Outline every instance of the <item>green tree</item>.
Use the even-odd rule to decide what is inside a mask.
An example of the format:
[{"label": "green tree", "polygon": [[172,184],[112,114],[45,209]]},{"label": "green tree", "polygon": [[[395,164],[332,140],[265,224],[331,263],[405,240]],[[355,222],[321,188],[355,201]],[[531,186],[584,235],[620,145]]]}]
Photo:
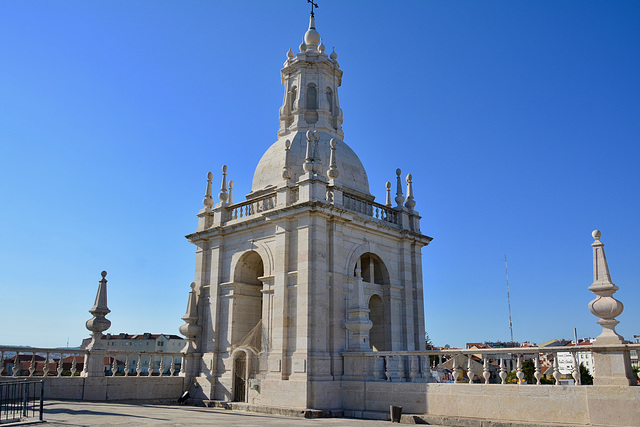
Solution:
[{"label": "green tree", "polygon": [[516,371],[512,371],[508,373],[507,372],[506,383],[509,384],[517,384],[518,380],[516,375]]},{"label": "green tree", "polygon": [[592,385],[593,383],[593,377],[586,368],[583,363],[581,363],[579,368],[580,372],[581,384],[586,385]]},{"label": "green tree", "polygon": [[535,366],[533,360],[526,360],[522,363],[522,367],[524,375],[524,380],[529,384],[536,384],[536,381],[534,376],[535,370]]},{"label": "green tree", "polygon": [[633,374],[638,382],[639,380],[640,382],[640,374],[639,372],[640,368],[637,366],[633,366],[632,369]]},{"label": "green tree", "polygon": [[427,332],[425,332],[425,338],[426,350],[432,350],[434,347],[432,342]]}]

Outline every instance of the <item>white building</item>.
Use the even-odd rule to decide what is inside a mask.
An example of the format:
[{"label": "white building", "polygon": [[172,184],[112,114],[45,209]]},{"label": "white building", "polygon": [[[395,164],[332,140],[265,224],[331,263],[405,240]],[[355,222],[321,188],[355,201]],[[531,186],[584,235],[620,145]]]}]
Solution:
[{"label": "white building", "polygon": [[227,170],[224,166],[218,204],[213,203],[211,172],[196,232],[186,237],[197,247],[195,281],[182,332],[195,339],[192,350],[197,361],[190,374],[196,375],[202,399],[248,401],[254,404],[324,409],[341,408],[341,381],[343,374],[343,352],[425,350],[421,249],[432,240],[420,231],[420,217],[414,205],[411,174],[401,179],[401,171],[389,166],[390,181],[395,181],[393,199],[390,183],[376,183],[387,194],[384,203],[375,203],[365,169],[355,152],[345,143],[338,92],[342,76],[335,51],[327,55],[312,17],[298,54],[289,49],[280,78],[285,90],[276,141],[266,150],[255,170],[251,191],[243,202],[231,204],[227,183]]},{"label": "white building", "polygon": [[[149,333],[137,334],[126,334],[128,333],[112,334],[104,334],[101,339],[109,352],[116,352],[119,350],[130,352],[140,351],[140,356],[131,356],[127,364],[128,369],[128,373],[132,374],[136,372],[139,358],[140,360],[142,373],[148,373],[150,356],[144,353],[180,353],[184,348],[187,343],[185,339],[177,335],[169,334],[153,334]],[[153,359],[152,369],[157,373],[160,368],[161,362],[159,356]],[[163,370],[168,372],[170,363],[172,362],[171,358],[167,356],[162,364]],[[88,338],[83,340],[81,348],[85,349],[92,339]],[[177,355],[173,361],[179,365],[181,362],[181,357]],[[123,366],[118,369],[124,369],[125,359],[122,360],[118,359],[118,363]],[[109,370],[110,366],[105,366],[105,370]]]},{"label": "white building", "polygon": [[[558,352],[557,356],[558,358],[558,366],[561,374],[570,378],[574,368],[574,362],[573,353],[569,352]],[[577,366],[579,370],[580,363],[583,364],[592,376],[594,375],[594,366],[593,353],[589,350],[583,350],[576,353]],[[594,344],[591,339],[586,339],[584,340],[578,340],[577,347]],[[576,347],[575,341],[572,341],[564,346],[566,347]]]}]

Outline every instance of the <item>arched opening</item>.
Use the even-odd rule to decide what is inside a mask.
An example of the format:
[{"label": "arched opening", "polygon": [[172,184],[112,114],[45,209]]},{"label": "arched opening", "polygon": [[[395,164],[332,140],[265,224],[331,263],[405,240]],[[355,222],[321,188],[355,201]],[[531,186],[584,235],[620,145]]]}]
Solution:
[{"label": "arched opening", "polygon": [[369,315],[369,319],[372,323],[372,327],[369,331],[369,345],[372,350],[377,351],[392,351],[391,328],[391,321],[389,289],[390,280],[388,271],[384,263],[380,257],[372,253],[368,252],[360,256],[358,262],[354,268],[354,274],[357,276],[356,270],[359,263],[360,267],[360,276],[364,287],[365,295],[370,295],[368,303]]},{"label": "arched opening", "polygon": [[234,277],[233,306],[233,318],[231,344],[236,345],[242,342],[251,333],[262,320],[263,303],[262,292],[263,283],[259,278],[264,275],[264,266],[260,255],[254,251],[249,251],[242,256],[236,265]]},{"label": "arched opening", "polygon": [[290,95],[289,104],[290,108],[290,112],[294,111],[296,108],[295,103],[297,99],[297,88],[298,87],[294,86],[291,88]]},{"label": "arched opening", "polygon": [[333,91],[330,89],[332,88],[327,88],[326,93],[327,102],[329,111],[332,117],[333,117],[334,113],[333,100]]},{"label": "arched opening", "polygon": [[306,100],[305,104],[306,110],[304,115],[306,123],[312,124],[317,122],[318,118],[317,107],[318,109],[318,91],[315,84],[311,83],[307,85],[306,92]]},{"label": "arched opening", "polygon": [[370,346],[373,351],[387,351],[388,349],[385,330],[387,326],[385,321],[384,308],[384,304],[382,298],[378,295],[372,295],[369,301],[369,317],[373,324],[373,325],[369,332],[370,336]]},{"label": "arched opening", "polygon": [[318,105],[317,100],[317,89],[315,85],[310,83],[307,87],[306,105],[306,109],[311,110],[316,110]]},{"label": "arched opening", "polygon": [[[377,255],[370,253],[365,253],[360,258],[361,272],[361,276],[364,282],[375,284],[384,285],[389,284],[389,276],[386,267],[382,261]],[[355,272],[355,266],[354,268],[354,274]]]},{"label": "arched opening", "polygon": [[247,354],[243,351],[239,351],[234,359],[233,366],[234,371],[233,376],[233,400],[237,402],[246,402],[246,394],[247,372]]}]

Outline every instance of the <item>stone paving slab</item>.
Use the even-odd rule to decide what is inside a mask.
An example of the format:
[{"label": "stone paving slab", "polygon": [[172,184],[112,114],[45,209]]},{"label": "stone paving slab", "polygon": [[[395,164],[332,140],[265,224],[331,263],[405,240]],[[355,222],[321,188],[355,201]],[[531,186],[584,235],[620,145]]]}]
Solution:
[{"label": "stone paving slab", "polygon": [[379,427],[391,425],[389,421],[366,420],[342,418],[316,418],[312,419],[296,418],[210,408],[188,406],[170,405],[134,404],[122,403],[74,401],[46,401],[44,411],[45,425],[66,426],[151,426],[159,425],[186,426],[206,425],[211,426],[238,426],[247,427],[278,426],[333,427]]}]

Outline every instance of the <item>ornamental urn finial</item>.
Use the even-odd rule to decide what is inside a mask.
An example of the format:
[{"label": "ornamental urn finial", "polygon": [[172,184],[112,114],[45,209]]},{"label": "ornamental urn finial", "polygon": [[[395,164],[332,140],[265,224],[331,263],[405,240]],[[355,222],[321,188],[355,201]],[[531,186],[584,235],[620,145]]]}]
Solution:
[{"label": "ornamental urn finial", "polygon": [[329,168],[327,172],[327,176],[332,180],[338,179],[339,173],[336,164],[336,160],[335,155],[337,142],[334,138],[330,138],[330,163]]},{"label": "ornamental urn finial", "polygon": [[599,230],[593,230],[592,237],[596,240],[592,243],[593,251],[593,266],[594,282],[588,289],[598,296],[589,303],[588,307],[592,314],[600,318],[597,322],[603,329],[602,333],[596,338],[596,344],[615,344],[624,343],[624,338],[616,333],[615,326],[620,322],[614,318],[618,316],[623,312],[623,304],[612,296],[619,288],[612,283],[604,249],[604,244],[600,241],[601,233]]},{"label": "ornamental urn finial", "polygon": [[414,201],[412,182],[412,175],[408,174],[406,178],[407,186],[407,200],[405,204],[405,207],[412,211],[414,208],[416,204],[415,199]]},{"label": "ornamental urn finial", "polygon": [[99,282],[98,288],[94,305],[89,311],[94,317],[86,322],[86,328],[91,332],[92,340],[87,349],[94,349],[100,345],[100,340],[104,331],[108,330],[112,323],[105,317],[110,311],[107,306],[107,288],[106,271],[102,271],[101,274],[102,278]]},{"label": "ornamental urn finial", "polygon": [[401,207],[405,200],[402,189],[401,174],[401,169],[398,168],[396,171],[397,179],[397,190],[395,200],[398,207]]},{"label": "ornamental urn finial", "polygon": [[222,203],[224,203],[228,200],[227,187],[227,172],[228,168],[227,165],[223,165],[222,169],[223,175],[220,193],[219,194],[219,198]]},{"label": "ornamental urn finial", "polygon": [[201,331],[201,327],[197,323],[198,318],[197,311],[197,299],[195,287],[196,287],[196,282],[191,282],[186,312],[182,319],[186,322],[179,329],[180,333],[186,337],[188,341],[188,345],[183,351],[190,353],[196,350],[195,340]]},{"label": "ornamental urn finial", "polygon": [[203,200],[203,204],[207,210],[210,210],[213,206],[214,205],[212,197],[212,184],[213,174],[210,172],[208,172],[207,177],[207,182],[205,198]]}]

